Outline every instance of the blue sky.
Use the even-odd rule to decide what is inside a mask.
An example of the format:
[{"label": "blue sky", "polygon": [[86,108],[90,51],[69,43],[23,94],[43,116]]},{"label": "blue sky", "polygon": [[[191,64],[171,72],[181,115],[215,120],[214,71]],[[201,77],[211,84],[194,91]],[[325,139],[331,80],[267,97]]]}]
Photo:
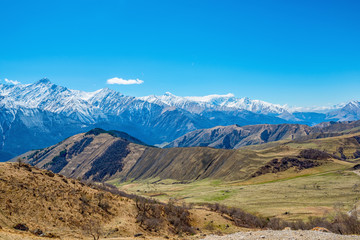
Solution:
[{"label": "blue sky", "polygon": [[[212,1],[193,0],[171,1],[105,1],[76,1],[32,1],[0,0],[0,78],[3,83],[5,78],[26,83],[31,83],[43,77],[49,77],[54,83],[74,89],[90,91],[105,87],[117,90],[127,95],[140,96],[154,94],[162,94],[167,91],[180,96],[234,93],[238,97],[248,97],[274,103],[304,106],[333,104],[355,99],[360,100],[360,2],[347,0],[337,1],[284,0]],[[126,79],[141,79],[143,84],[127,85],[108,85],[105,80],[116,77]]]}]

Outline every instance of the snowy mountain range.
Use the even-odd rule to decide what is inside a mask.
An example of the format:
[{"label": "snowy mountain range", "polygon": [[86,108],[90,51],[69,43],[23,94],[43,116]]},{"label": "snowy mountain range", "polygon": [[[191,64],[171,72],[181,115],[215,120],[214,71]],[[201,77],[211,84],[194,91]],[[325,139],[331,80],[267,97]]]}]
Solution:
[{"label": "snowy mountain range", "polygon": [[140,97],[139,99],[153,103],[162,104],[172,106],[186,110],[193,113],[200,113],[208,109],[225,111],[228,110],[246,110],[254,113],[263,114],[268,114],[277,115],[289,112],[287,110],[284,106],[273,104],[258,100],[252,100],[248,98],[237,98],[232,94],[230,93],[226,95],[211,95],[199,97],[182,97],[176,96],[168,92],[163,95],[159,96],[151,95],[153,96]]},{"label": "snowy mountain range", "polygon": [[350,121],[360,119],[360,103],[355,101],[329,108],[310,109],[306,111],[300,112],[293,108],[246,98],[236,98],[233,94],[221,95],[212,95],[200,97],[180,97],[169,93],[159,96],[152,96],[138,97],[126,96],[116,91],[106,88],[91,92],[73,90],[54,84],[46,78],[31,84],[20,84],[14,85],[0,84],[0,161],[29,150],[49,146],[77,133],[83,132],[95,127],[124,131],[136,137],[149,144],[159,144],[171,141],[193,130],[236,124],[241,125],[264,124],[299,123],[311,125],[326,121]]}]

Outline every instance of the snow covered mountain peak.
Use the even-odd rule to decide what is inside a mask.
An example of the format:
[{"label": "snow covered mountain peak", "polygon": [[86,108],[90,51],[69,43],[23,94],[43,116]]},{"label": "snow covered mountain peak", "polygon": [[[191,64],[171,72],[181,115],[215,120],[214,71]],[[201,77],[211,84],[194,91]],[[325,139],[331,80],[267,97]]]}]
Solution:
[{"label": "snow covered mountain peak", "polygon": [[66,137],[98,126],[108,129],[115,129],[127,132],[151,144],[157,144],[171,141],[191,131],[198,129],[236,124],[243,125],[263,124],[298,123],[313,125],[326,121],[351,121],[360,119],[360,103],[356,101],[340,104],[328,109],[324,108],[321,113],[288,111],[290,107],[247,98],[238,98],[231,94],[220,95],[216,94],[204,96],[177,96],[169,92],[159,96],[154,95],[141,97],[126,96],[119,92],[106,88],[91,92],[70,89],[52,83],[49,79],[45,78],[31,84],[0,84],[0,133],[3,137],[0,141],[0,150],[11,153],[19,154],[30,149],[41,148],[59,141]]},{"label": "snow covered mountain peak", "polygon": [[152,95],[144,97],[140,97],[139,99],[153,103],[163,104],[180,108],[184,109],[191,112],[199,113],[205,110],[245,110],[250,111],[255,113],[270,114],[281,114],[287,112],[286,108],[277,104],[273,104],[258,100],[252,100],[246,97],[242,98],[236,98],[234,94],[230,93],[223,95],[216,94],[203,96],[190,96],[180,97],[168,92],[163,95],[158,96]]},{"label": "snow covered mountain peak", "polygon": [[38,84],[36,85],[40,84],[51,84],[51,82],[48,78],[44,77],[46,78],[43,78],[39,80],[34,84]]},{"label": "snow covered mountain peak", "polygon": [[228,101],[229,99],[234,98],[234,94],[230,93],[229,93],[225,95],[211,94],[213,95],[199,96],[191,96],[183,97],[186,99],[190,101],[197,102],[209,103],[214,104],[219,104],[221,105],[224,101]]},{"label": "snow covered mountain peak", "polygon": [[355,100],[351,100],[353,101],[347,102],[349,103],[345,105],[347,106],[352,107],[359,107],[360,106],[360,102]]},{"label": "snow covered mountain peak", "polygon": [[109,113],[118,115],[127,110],[132,111],[142,109],[148,112],[152,109],[161,109],[160,108],[184,110],[192,114],[200,114],[212,112],[222,112],[227,114],[232,112],[241,113],[248,112],[276,117],[289,121],[299,121],[297,112],[313,112],[327,114],[325,118],[334,119],[342,119],[351,120],[360,118],[360,102],[354,101],[329,107],[309,108],[303,108],[289,107],[285,105],[274,104],[259,100],[253,100],[247,97],[239,98],[235,97],[233,93],[223,94],[215,94],[203,96],[177,96],[169,92],[159,96],[153,95],[142,97],[136,97],[126,96],[119,92],[106,88],[91,92],[87,92],[78,90],[73,90],[54,84],[48,78],[44,78],[32,84],[0,84],[0,105],[10,109],[19,109],[24,108],[33,109],[37,109],[74,116],[82,119],[86,122],[94,122],[98,119]]}]

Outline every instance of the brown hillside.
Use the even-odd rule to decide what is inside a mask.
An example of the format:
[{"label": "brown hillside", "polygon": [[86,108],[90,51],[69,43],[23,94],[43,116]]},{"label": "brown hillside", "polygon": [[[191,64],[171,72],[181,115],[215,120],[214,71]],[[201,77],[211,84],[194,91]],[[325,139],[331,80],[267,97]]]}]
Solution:
[{"label": "brown hillside", "polygon": [[93,188],[79,181],[25,164],[20,163],[0,163],[0,239],[18,240],[16,239],[48,239],[52,238],[71,239],[94,239],[90,234],[98,232],[101,237],[116,239],[134,239],[138,237],[142,239],[183,239],[186,235],[186,239],[198,239],[202,233],[215,232],[215,229],[206,229],[209,221],[217,223],[227,227],[225,232],[229,233],[241,230],[243,228],[234,225],[231,220],[224,218],[218,213],[212,212],[203,207],[192,209],[180,206],[176,203],[169,202],[167,204],[120,192],[116,188],[106,187]]},{"label": "brown hillside", "polygon": [[[24,161],[41,168],[45,168],[68,177],[87,179],[98,181],[105,181],[113,179],[118,179],[123,181],[145,179],[149,178],[174,179],[182,181],[193,181],[207,178],[229,180],[243,180],[260,174],[277,172],[276,168],[285,171],[290,168],[294,168],[300,171],[310,167],[314,167],[329,163],[330,162],[322,159],[299,157],[300,151],[308,149],[316,149],[327,154],[328,158],[347,160],[358,158],[360,154],[360,147],[358,134],[351,134],[335,137],[317,139],[302,141],[282,141],[238,149],[219,149],[204,147],[180,148],[169,148],[163,149],[136,144],[106,133],[94,134],[82,134],[73,136],[58,144],[42,150],[28,153],[22,157]],[[287,166],[272,166],[271,160],[285,158],[283,157],[298,158],[295,162],[281,161],[279,163]],[[261,168],[267,166],[274,169],[269,171]]]},{"label": "brown hillside", "polygon": [[79,237],[83,235],[90,235],[83,229],[93,225],[100,226],[105,232],[109,232],[113,231],[126,236],[132,236],[136,233],[142,231],[135,221],[136,211],[132,200],[113,195],[109,193],[91,188],[78,181],[58,175],[46,170],[41,170],[26,164],[11,163],[0,163],[0,227],[11,229],[18,224],[23,224],[27,226],[29,230],[39,235],[42,233],[46,236],[64,236]]},{"label": "brown hillside", "polygon": [[38,167],[43,168],[59,173],[68,177],[77,178],[88,179],[96,181],[103,181],[115,178],[125,180],[133,179],[160,178],[170,178],[180,180],[198,180],[207,178],[238,179],[246,179],[261,166],[272,159],[264,157],[253,151],[243,150],[230,150],[199,147],[195,148],[171,148],[163,149],[135,144],[120,138],[115,137],[106,133],[96,134],[83,134],[73,136],[58,144],[42,150],[29,153],[23,157],[23,160]]}]

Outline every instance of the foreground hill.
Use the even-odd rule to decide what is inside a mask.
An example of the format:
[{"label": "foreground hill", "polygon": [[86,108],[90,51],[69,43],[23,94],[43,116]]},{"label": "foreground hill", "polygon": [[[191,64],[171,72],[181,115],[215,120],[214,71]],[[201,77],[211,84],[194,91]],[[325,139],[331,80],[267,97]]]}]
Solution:
[{"label": "foreground hill", "polygon": [[84,230],[94,225],[109,230],[117,228],[126,236],[133,236],[136,232],[144,232],[137,223],[135,219],[136,211],[133,201],[125,198],[113,195],[103,191],[91,188],[76,180],[72,179],[68,179],[64,176],[58,175],[46,170],[41,170],[29,165],[13,163],[1,163],[0,166],[0,227],[10,229],[18,225],[17,229],[32,231],[35,235],[47,237],[57,236],[66,237],[66,236],[79,237],[83,235],[91,235],[90,229],[85,234]]},{"label": "foreground hill", "polygon": [[186,147],[205,146],[217,148],[230,149],[236,149],[243,146],[260,144],[282,140],[300,140],[321,138],[341,135],[360,131],[360,121],[356,121],[354,122],[328,122],[319,124],[313,127],[297,124],[277,124],[273,125],[269,124],[252,125],[244,126],[235,125],[225,126],[218,126],[213,128],[196,130],[186,134],[166,145],[166,147]]},{"label": "foreground hill", "polygon": [[243,180],[268,173],[295,168],[299,170],[329,164],[335,161],[354,159],[360,156],[360,134],[351,134],[335,137],[295,141],[280,141],[251,147],[236,149],[217,149],[205,147],[177,148],[169,148],[163,149],[139,144],[131,140],[131,138],[125,139],[105,131],[97,129],[71,137],[53,146],[40,150],[29,152],[21,157],[24,161],[41,168],[47,169],[69,177],[87,179],[98,181],[104,181],[112,179],[118,179],[122,181],[154,178],[169,179],[174,179],[182,181],[193,181],[207,178],[229,180]]},{"label": "foreground hill", "polygon": [[[210,221],[227,227],[223,229],[224,233],[231,233],[245,229],[236,225],[229,219],[223,218],[220,214],[203,207],[191,209],[175,202],[163,203],[119,191],[115,188],[104,185],[86,184],[74,179],[67,178],[62,175],[55,174],[50,171],[39,169],[30,165],[21,163],[0,163],[0,239],[10,240],[35,239],[100,239],[97,237],[116,239],[149,239],[153,240],[174,239],[200,239],[200,233],[215,233],[214,229],[207,230],[206,226]],[[204,222],[204,218],[209,220]]]},{"label": "foreground hill", "polygon": [[[0,239],[10,240],[37,239],[97,239],[101,238],[118,239],[150,239],[154,240],[173,239],[201,239],[209,233],[222,233],[226,234],[257,229],[278,229],[284,226],[292,226],[296,229],[311,229],[319,224],[326,224],[331,231],[344,234],[360,233],[359,227],[352,228],[352,224],[359,226],[359,222],[351,216],[342,215],[346,218],[337,218],[331,222],[327,221],[305,223],[301,222],[288,222],[277,219],[271,219],[249,214],[238,208],[229,208],[214,204],[204,204],[191,208],[172,200],[167,203],[163,203],[134,195],[127,194],[107,185],[100,185],[88,184],[22,163],[0,163]],[[312,236],[318,236],[319,234],[308,232]]]}]

